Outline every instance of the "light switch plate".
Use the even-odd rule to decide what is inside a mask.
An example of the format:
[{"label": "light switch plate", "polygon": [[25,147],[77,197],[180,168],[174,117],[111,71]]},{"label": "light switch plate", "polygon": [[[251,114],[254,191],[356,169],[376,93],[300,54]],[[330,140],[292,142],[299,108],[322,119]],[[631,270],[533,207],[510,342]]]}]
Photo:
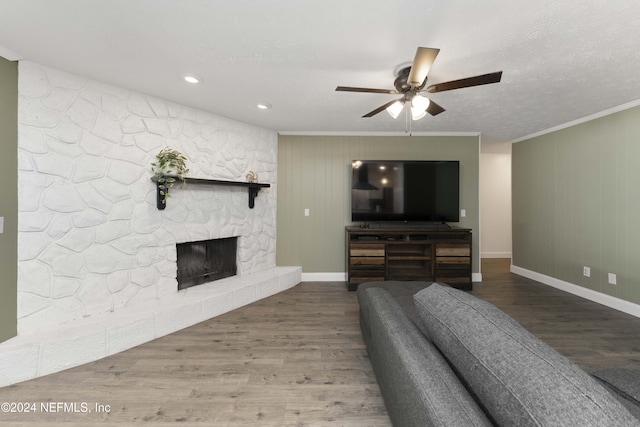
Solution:
[{"label": "light switch plate", "polygon": [[0,217],[0,234],[3,234],[4,232],[4,217]]}]

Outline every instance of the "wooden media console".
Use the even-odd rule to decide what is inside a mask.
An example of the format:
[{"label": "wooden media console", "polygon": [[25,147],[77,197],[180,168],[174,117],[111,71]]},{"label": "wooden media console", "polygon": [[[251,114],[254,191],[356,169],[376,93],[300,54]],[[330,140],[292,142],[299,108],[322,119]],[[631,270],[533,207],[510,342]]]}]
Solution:
[{"label": "wooden media console", "polygon": [[364,228],[349,225],[346,229],[346,251],[347,285],[349,290],[356,290],[358,285],[365,282],[394,280],[401,281],[414,280],[443,282],[459,289],[472,290],[471,270],[472,250],[472,229],[441,227],[427,228]]}]

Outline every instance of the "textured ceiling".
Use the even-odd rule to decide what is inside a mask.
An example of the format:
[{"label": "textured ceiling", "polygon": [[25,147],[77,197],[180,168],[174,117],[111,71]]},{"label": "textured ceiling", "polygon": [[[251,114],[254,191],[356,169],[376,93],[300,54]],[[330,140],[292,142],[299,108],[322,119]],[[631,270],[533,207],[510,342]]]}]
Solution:
[{"label": "textured ceiling", "polygon": [[[396,67],[412,60],[418,45],[442,49],[429,74],[429,84],[503,70],[502,83],[439,93],[429,96],[448,111],[412,123],[413,132],[482,132],[488,140],[509,141],[640,99],[640,0],[465,0],[432,1],[418,0],[233,0],[121,0],[99,1],[73,0],[0,0],[0,53],[14,52],[20,58],[195,107],[254,125],[283,132],[405,132],[405,119],[395,120],[385,113],[366,119],[360,116],[393,99],[393,95],[335,92],[336,85],[393,89]],[[185,84],[180,77],[187,72],[199,75],[205,82],[196,86]],[[274,108],[263,112],[254,107],[257,102],[269,102]]]}]

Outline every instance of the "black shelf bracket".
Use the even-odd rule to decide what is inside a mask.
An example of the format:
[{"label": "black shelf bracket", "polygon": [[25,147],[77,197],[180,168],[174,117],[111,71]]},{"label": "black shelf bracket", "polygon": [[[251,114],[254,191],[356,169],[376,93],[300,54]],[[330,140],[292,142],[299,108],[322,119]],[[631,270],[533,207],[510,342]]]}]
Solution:
[{"label": "black shelf bracket", "polygon": [[[181,179],[176,176],[167,175],[166,177],[174,178],[176,183],[182,182],[188,184],[193,184],[217,186],[227,186],[244,187],[248,189],[248,208],[253,209],[255,205],[255,199],[262,188],[269,188],[271,184],[251,182],[231,181],[194,178],[189,178],[185,177]],[[157,209],[162,210],[166,208],[166,200],[161,193],[160,187],[161,183],[159,178],[154,176],[150,179],[156,183],[157,193]]]}]

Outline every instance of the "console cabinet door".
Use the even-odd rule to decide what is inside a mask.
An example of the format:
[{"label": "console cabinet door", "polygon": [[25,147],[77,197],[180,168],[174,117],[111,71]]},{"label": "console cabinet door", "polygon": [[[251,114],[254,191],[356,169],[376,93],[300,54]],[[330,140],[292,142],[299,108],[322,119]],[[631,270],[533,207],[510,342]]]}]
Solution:
[{"label": "console cabinet door", "polygon": [[446,283],[456,287],[455,285],[464,285],[471,286],[471,242],[463,242],[459,243],[436,243],[435,272],[436,281]]},{"label": "console cabinet door", "polygon": [[385,245],[380,243],[351,243],[349,249],[349,289],[356,288],[358,284],[373,281],[385,281]]}]

